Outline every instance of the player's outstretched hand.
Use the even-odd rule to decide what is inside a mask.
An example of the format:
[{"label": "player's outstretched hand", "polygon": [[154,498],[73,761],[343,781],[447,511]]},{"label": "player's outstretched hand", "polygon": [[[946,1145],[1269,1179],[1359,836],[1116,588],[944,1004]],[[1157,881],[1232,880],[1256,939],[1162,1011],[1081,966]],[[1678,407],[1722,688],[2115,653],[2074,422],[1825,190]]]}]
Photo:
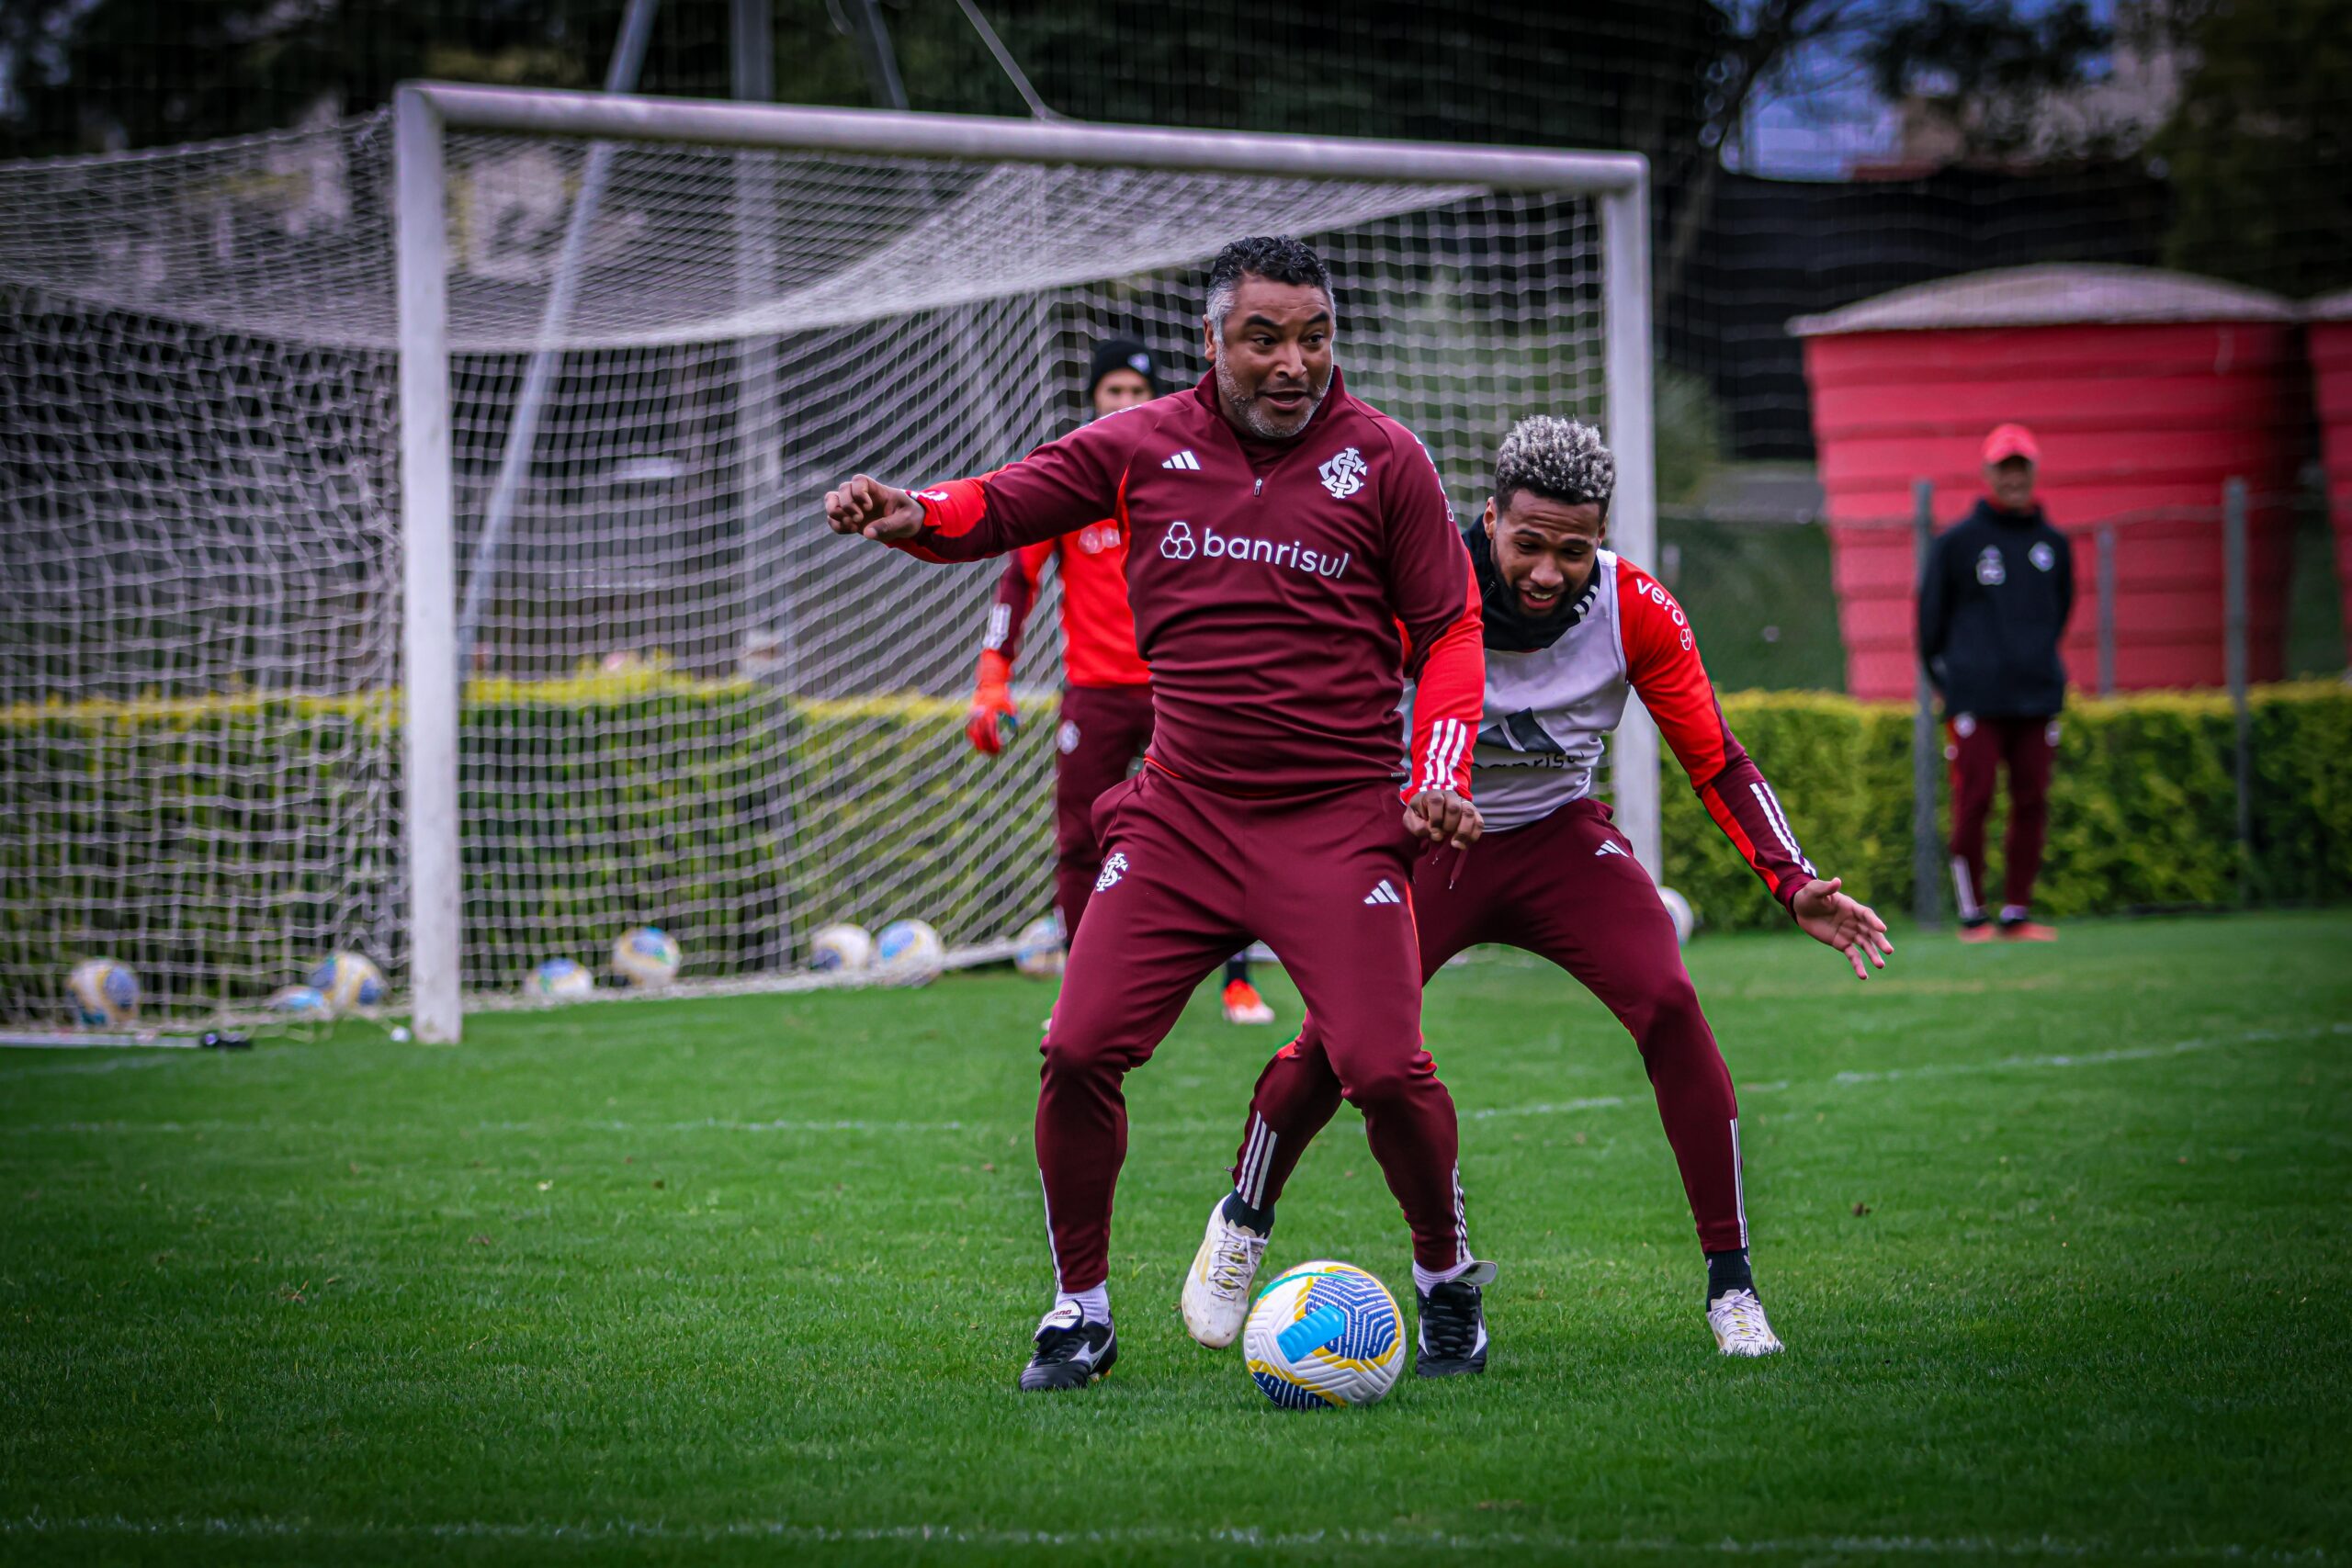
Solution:
[{"label": "player's outstretched hand", "polygon": [[1871,908],[1841,893],[1842,878],[1815,879],[1796,894],[1791,907],[1798,926],[1813,938],[1842,953],[1851,964],[1858,978],[1868,979],[1865,963],[1881,969],[1893,950],[1885,923]]},{"label": "player's outstretched hand", "polygon": [[1433,844],[1450,844],[1465,851],[1483,833],[1483,818],[1472,800],[1452,790],[1425,788],[1405,805],[1404,823],[1409,832]]},{"label": "player's outstretched hand", "polygon": [[861,473],[839,488],[826,492],[824,505],[828,525],[838,534],[856,534],[872,540],[887,543],[911,538],[925,520],[923,507],[908,491],[889,486]]}]

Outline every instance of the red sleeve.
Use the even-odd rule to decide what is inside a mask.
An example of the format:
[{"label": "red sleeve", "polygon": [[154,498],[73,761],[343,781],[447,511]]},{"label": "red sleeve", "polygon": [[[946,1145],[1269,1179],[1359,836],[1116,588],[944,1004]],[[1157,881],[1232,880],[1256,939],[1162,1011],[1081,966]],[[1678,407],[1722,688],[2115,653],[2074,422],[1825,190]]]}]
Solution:
[{"label": "red sleeve", "polygon": [[1689,621],[1678,604],[1655,580],[1621,558],[1617,564],[1619,613],[1629,682],[1653,717],[1715,822],[1784,907],[1815,877],[1815,868],[1803,852],[1770,786],[1727,725],[1699,655]]},{"label": "red sleeve", "polygon": [[926,512],[925,525],[910,539],[892,547],[928,561],[964,562],[1005,553],[1079,529],[1118,513],[1126,467],[1136,443],[1154,426],[1147,406],[1096,420],[983,477],[934,483],[912,491]]},{"label": "red sleeve", "polygon": [[1007,671],[1016,660],[1025,624],[1036,600],[1045,565],[1057,553],[1057,541],[1046,541],[1025,546],[1011,553],[998,584],[995,599],[989,610],[982,644],[983,651],[999,654]]},{"label": "red sleeve", "polygon": [[1423,446],[1400,426],[1389,424],[1389,458],[1382,473],[1390,537],[1385,567],[1389,602],[1402,635],[1407,673],[1415,682],[1407,799],[1427,789],[1451,789],[1466,797],[1471,794],[1471,753],[1483,707],[1485,673],[1480,601],[1466,553],[1437,470]]}]

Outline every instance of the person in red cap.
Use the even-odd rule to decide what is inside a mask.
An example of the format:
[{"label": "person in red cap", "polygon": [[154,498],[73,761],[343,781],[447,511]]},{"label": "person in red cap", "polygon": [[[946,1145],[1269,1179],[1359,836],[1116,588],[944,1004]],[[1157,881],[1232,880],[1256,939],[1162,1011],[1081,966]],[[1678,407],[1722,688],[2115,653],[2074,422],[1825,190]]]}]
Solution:
[{"label": "person in red cap", "polygon": [[[1149,671],[1137,651],[1135,618],[1126,595],[1126,539],[1116,518],[1110,518],[1067,535],[1022,547],[1010,555],[987,619],[965,734],[975,750],[987,756],[999,755],[1020,717],[1010,688],[1013,664],[1048,561],[1055,562],[1062,584],[1065,679],[1056,735],[1056,909],[1068,942],[1086,908],[1102,859],[1091,816],[1095,800],[1125,780],[1152,740],[1154,710]],[[1156,356],[1140,342],[1114,337],[1099,343],[1091,358],[1087,395],[1096,419],[1147,402],[1162,392]],[[1221,999],[1226,1020],[1235,1024],[1271,1024],[1275,1015],[1250,979],[1247,955],[1237,953],[1227,964]]]},{"label": "person in red cap", "polygon": [[[2005,423],[1989,433],[1981,453],[1987,491],[1969,514],[1934,541],[1919,584],[1917,622],[1919,653],[1943,703],[1952,780],[1951,868],[1963,941],[2052,941],[2056,932],[2030,918],[2030,901],[2046,837],[2048,791],[2067,681],[2060,646],[2075,599],[2073,556],[2067,537],[2049,522],[2036,498],[2039,445],[2024,425]],[[1984,905],[1985,828],[1999,769],[2007,771],[2010,795],[2002,901],[1996,922]]]}]

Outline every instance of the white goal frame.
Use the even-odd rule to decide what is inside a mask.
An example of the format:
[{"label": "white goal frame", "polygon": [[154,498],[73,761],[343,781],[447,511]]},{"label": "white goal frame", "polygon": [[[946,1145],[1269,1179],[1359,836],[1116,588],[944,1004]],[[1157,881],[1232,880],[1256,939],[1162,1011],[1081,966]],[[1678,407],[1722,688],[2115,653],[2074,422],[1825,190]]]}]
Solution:
[{"label": "white goal frame", "polygon": [[[394,170],[403,575],[403,757],[411,994],[417,1039],[454,1044],[462,1031],[458,689],[444,137],[452,130],[522,133],[554,139],[689,144],[727,148],[1482,186],[1594,197],[1602,227],[1604,392],[1617,476],[1611,522],[1613,546],[1637,562],[1656,559],[1648,166],[1643,155],[1161,129],[413,83],[394,95]],[[1657,731],[1634,701],[1612,747],[1616,820],[1654,877],[1660,873]]]}]

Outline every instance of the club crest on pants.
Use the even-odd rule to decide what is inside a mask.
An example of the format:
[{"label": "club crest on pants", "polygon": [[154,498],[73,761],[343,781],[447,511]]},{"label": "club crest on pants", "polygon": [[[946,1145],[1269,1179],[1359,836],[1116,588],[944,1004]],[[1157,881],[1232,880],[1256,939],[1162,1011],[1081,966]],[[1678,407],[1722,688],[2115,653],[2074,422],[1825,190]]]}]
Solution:
[{"label": "club crest on pants", "polygon": [[1114,852],[1103,863],[1093,889],[1098,894],[1106,891],[1117,883],[1129,868],[1129,863],[1124,852]]},{"label": "club crest on pants", "polygon": [[1057,747],[1062,755],[1069,755],[1077,750],[1081,739],[1081,733],[1075,720],[1064,719],[1057,730]]}]

